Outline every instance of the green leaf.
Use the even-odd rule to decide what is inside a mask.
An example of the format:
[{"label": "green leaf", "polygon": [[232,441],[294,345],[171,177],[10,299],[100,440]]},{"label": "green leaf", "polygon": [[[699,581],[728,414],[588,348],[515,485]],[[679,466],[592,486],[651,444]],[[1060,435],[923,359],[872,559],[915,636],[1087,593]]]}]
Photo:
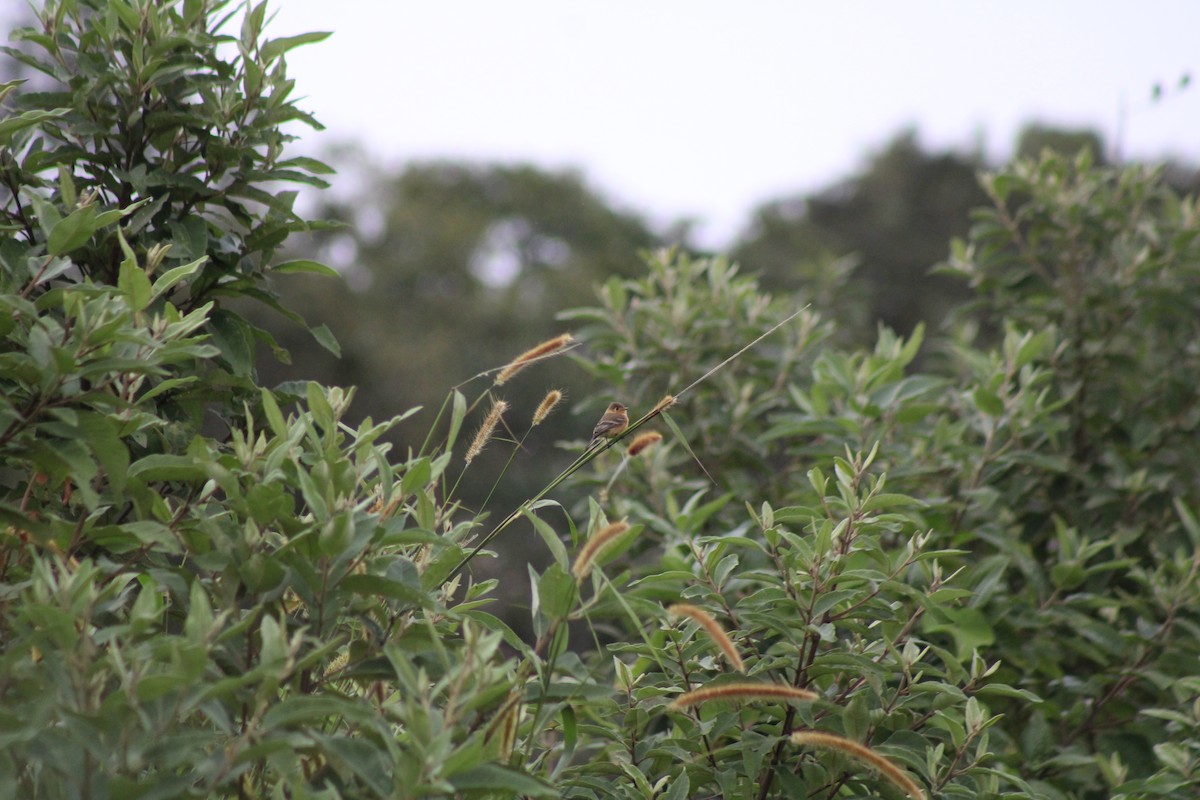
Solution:
[{"label": "green leaf", "polygon": [[993,683],[985,683],[975,690],[977,694],[985,696],[992,695],[1003,697],[1009,697],[1022,700],[1028,703],[1039,703],[1043,702],[1041,697],[1031,691],[1016,688],[1005,684]]},{"label": "green leaf", "polygon": [[203,217],[192,215],[182,219],[169,221],[167,226],[170,233],[171,255],[176,258],[194,260],[203,258],[208,252],[210,235],[207,223]]},{"label": "green leaf", "polygon": [[342,277],[336,270],[322,263],[310,260],[300,259],[282,263],[272,268],[271,272],[280,273],[310,273],[335,278]]},{"label": "green leaf", "polygon": [[1020,368],[1040,356],[1045,350],[1050,340],[1049,332],[1043,331],[1035,335],[1027,333],[1021,340],[1014,359],[1014,367]]},{"label": "green leaf", "polygon": [[278,164],[279,167],[289,168],[302,169],[314,174],[325,175],[334,174],[335,170],[326,163],[314,158],[308,157],[301,156],[288,159]]},{"label": "green leaf", "polygon": [[330,36],[331,32],[310,32],[297,35],[272,39],[263,44],[260,51],[264,62],[269,63],[284,53],[296,47],[312,43],[316,43],[324,40]]},{"label": "green leaf", "polygon": [[857,692],[843,710],[841,716],[844,730],[847,738],[860,742],[864,740],[869,727],[869,711],[864,692]]},{"label": "green leaf", "polygon": [[70,168],[64,164],[60,164],[58,169],[60,190],[62,202],[66,207],[74,207],[78,201],[78,195]]},{"label": "green leaf", "polygon": [[418,588],[380,575],[357,574],[346,577],[339,582],[338,588],[356,594],[380,596],[417,606],[433,609],[437,608],[437,604],[430,595]]},{"label": "green leaf", "polygon": [[213,611],[209,598],[203,587],[201,579],[196,578],[191,584],[187,617],[185,623],[185,633],[191,642],[201,642],[208,636],[215,623]]},{"label": "green leaf", "polygon": [[17,88],[27,82],[27,79],[15,79],[1,83],[0,84],[0,102],[2,102]]},{"label": "green leaf", "polygon": [[562,762],[564,766],[570,764],[575,752],[578,741],[578,725],[576,715],[572,705],[564,705],[561,711],[561,718],[563,737],[563,743]]},{"label": "green leaf", "polygon": [[348,700],[332,696],[293,696],[285,699],[273,705],[262,718],[263,725],[268,729],[292,727],[300,723],[313,723],[320,724],[352,717],[363,718],[363,714],[354,712],[361,710],[358,705]]},{"label": "green leaf", "polygon": [[514,768],[495,764],[484,764],[448,777],[456,791],[481,790],[502,795],[521,795],[533,797],[557,797],[561,795],[557,789],[529,775]]},{"label": "green leaf", "polygon": [[496,617],[478,609],[469,609],[460,613],[478,622],[487,629],[500,634],[504,641],[516,651],[523,653],[530,658],[534,658],[530,646],[506,624]]},{"label": "green leaf", "polygon": [[195,374],[184,377],[166,379],[157,384],[138,399],[139,402],[145,402],[166,392],[178,387],[194,383],[200,379]]},{"label": "green leaf", "polygon": [[329,760],[341,769],[348,769],[365,783],[370,792],[365,796],[378,797],[391,797],[396,796],[389,774],[393,766],[386,755],[386,751],[374,742],[359,738],[352,738],[337,736],[315,735],[311,731],[307,734],[318,742],[329,755]]},{"label": "green leaf", "polygon": [[320,384],[311,381],[306,384],[306,397],[309,411],[316,425],[323,431],[327,432],[333,429],[334,423],[333,411]]},{"label": "green leaf", "polygon": [[286,628],[286,624],[282,624],[274,616],[264,615],[259,626],[259,650],[258,657],[261,664],[265,666],[280,667],[284,665],[288,659],[288,646]]},{"label": "green leaf", "polygon": [[546,544],[554,558],[555,562],[564,569],[568,567],[570,560],[565,547],[555,530],[544,520],[530,510],[526,510],[525,515],[536,531]]},{"label": "green leaf", "polygon": [[455,441],[460,430],[465,417],[467,405],[465,397],[457,389],[453,391],[452,412],[449,431],[446,446],[446,450],[452,450]]},{"label": "green leaf", "polygon": [[213,331],[213,340],[235,376],[248,377],[253,369],[253,333],[249,325],[237,314],[219,308],[214,310],[210,318]]},{"label": "green leaf", "polygon": [[336,338],[330,329],[325,324],[321,324],[309,330],[317,342],[329,352],[338,358],[342,355],[340,346]]},{"label": "green leaf", "polygon": [[148,545],[171,552],[179,551],[178,544],[169,527],[160,522],[152,520],[143,520],[123,524],[120,528],[122,532],[130,534],[142,545]]},{"label": "green leaf", "polygon": [[1051,568],[1050,575],[1052,583],[1060,590],[1069,591],[1077,588],[1086,580],[1088,574],[1083,564],[1076,561],[1065,561],[1054,564]]},{"label": "green leaf", "polygon": [[118,227],[117,234],[117,239],[125,261],[131,262],[136,265],[136,256],[132,248],[129,244],[122,230]]},{"label": "green leaf", "polygon": [[124,488],[129,466],[129,452],[119,437],[115,425],[104,416],[93,412],[84,412],[79,415],[79,426],[88,445],[104,469],[108,482],[115,492],[120,493]]},{"label": "green leaf", "polygon": [[575,603],[577,592],[577,583],[574,577],[561,566],[556,563],[548,567],[538,581],[538,592],[541,608],[546,617],[552,620],[563,619],[569,614]]},{"label": "green leaf", "polygon": [[158,279],[154,281],[151,299],[156,299],[168,291],[179,282],[195,274],[208,260],[208,256],[204,256],[188,264],[170,269],[160,275]]},{"label": "green leaf", "polygon": [[294,504],[293,495],[287,491],[283,483],[278,481],[267,483],[256,483],[245,492],[245,501],[253,519],[261,525],[266,526],[273,524],[282,517],[294,514]]},{"label": "green leaf", "polygon": [[1200,523],[1192,510],[1180,497],[1176,496],[1172,500],[1175,509],[1180,521],[1194,548],[1200,548]]},{"label": "green leaf", "polygon": [[973,393],[973,397],[976,407],[986,415],[996,417],[1001,416],[1004,412],[1004,405],[1000,398],[995,394],[982,387],[978,387]]},{"label": "green leaf", "polygon": [[974,650],[993,644],[995,640],[994,631],[986,615],[977,608],[963,608],[959,609],[942,609],[941,613],[946,619],[938,622],[927,616],[923,620],[923,629],[929,632],[947,632],[955,639],[957,655],[960,660],[968,659]]},{"label": "green leaf", "polygon": [[868,512],[873,512],[882,509],[911,506],[916,505],[925,505],[922,501],[916,498],[901,494],[885,493],[881,493],[872,496],[863,505],[863,511]]},{"label": "green leaf", "polygon": [[428,484],[432,476],[432,470],[429,458],[420,458],[410,465],[403,476],[401,484],[401,491],[406,496],[415,494]]},{"label": "green leaf", "polygon": [[207,480],[208,476],[207,471],[192,457],[166,454],[153,454],[144,457],[133,463],[128,470],[128,477],[137,478],[145,482],[164,481],[198,481]]},{"label": "green leaf", "polygon": [[48,439],[33,444],[28,453],[29,457],[43,471],[71,481],[75,486],[89,509],[94,509],[98,504],[99,498],[91,483],[98,470],[92,455],[83,442],[75,438]]},{"label": "green leaf", "polygon": [[449,544],[429,560],[421,574],[421,584],[424,589],[431,590],[438,588],[462,561],[467,551],[457,545]]},{"label": "green leaf", "polygon": [[63,117],[72,111],[68,108],[58,108],[50,110],[33,110],[24,112],[18,115],[5,117],[0,123],[0,143],[6,143],[16,131],[39,124],[47,120]]},{"label": "green leaf", "polygon": [[89,205],[73,211],[66,217],[54,224],[48,236],[47,249],[51,255],[60,255],[73,251],[86,243],[98,227],[96,218],[97,210],[95,206]]},{"label": "green leaf", "polygon": [[141,24],[141,18],[136,10],[128,3],[123,0],[110,0],[110,6],[129,32],[136,32],[140,30]]},{"label": "green leaf", "polygon": [[1194,775],[1194,761],[1185,748],[1173,742],[1163,742],[1153,746],[1154,753],[1165,766],[1181,775]]},{"label": "green leaf", "polygon": [[275,435],[280,438],[286,438],[288,431],[286,421],[272,392],[266,388],[261,388],[260,394],[264,412],[268,423]]},{"label": "green leaf", "polygon": [[690,796],[690,781],[686,770],[681,770],[676,779],[671,782],[667,791],[658,796],[663,800],[687,800]]},{"label": "green leaf", "polygon": [[131,308],[135,311],[142,311],[147,307],[152,297],[152,287],[144,269],[139,266],[134,259],[127,259],[121,262],[118,279],[118,287],[129,299]]}]

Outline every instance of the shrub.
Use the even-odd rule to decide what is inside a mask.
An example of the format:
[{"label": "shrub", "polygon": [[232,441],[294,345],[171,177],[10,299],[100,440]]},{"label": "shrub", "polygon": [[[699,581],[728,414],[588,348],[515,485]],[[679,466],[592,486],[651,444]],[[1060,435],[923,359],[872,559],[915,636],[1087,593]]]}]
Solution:
[{"label": "shrub", "polygon": [[[422,448],[395,458],[379,438],[408,415],[352,427],[342,422],[352,389],[258,385],[251,351],[265,336],[228,307],[238,297],[275,304],[268,278],[287,271],[328,271],[314,262],[272,263],[286,234],[305,229],[280,181],[320,182],[323,164],[284,156],[282,123],[308,120],[292,103],[282,54],[321,35],[263,40],[264,6],[248,8],[239,36],[222,35],[226,3],[47,2],[17,57],[54,85],[46,92],[7,95],[14,109],[1,123],[5,239],[0,245],[0,794],[15,797],[729,796],[1187,797],[1197,761],[1197,549],[1194,373],[1196,204],[1173,196],[1151,175],[1046,157],[987,179],[996,207],[980,213],[970,241],[955,246],[949,268],[970,276],[1005,332],[1001,346],[980,350],[963,331],[938,372],[912,368],[924,339],[882,332],[870,352],[832,347],[834,325],[793,297],[771,297],[726,261],[657,253],[640,279],[609,281],[597,307],[569,314],[593,355],[567,355],[634,407],[628,438],[593,446],[539,493],[496,516],[463,508],[457,494],[464,482],[493,484],[521,466],[521,445],[562,397],[537,408],[510,407],[502,393],[530,358],[562,357],[575,343],[561,337],[451,391]],[[532,640],[522,640],[487,608],[497,581],[475,577],[486,548],[512,548],[527,521],[549,553],[549,567],[529,570]],[[471,457],[485,447],[512,452],[499,476]]]}]

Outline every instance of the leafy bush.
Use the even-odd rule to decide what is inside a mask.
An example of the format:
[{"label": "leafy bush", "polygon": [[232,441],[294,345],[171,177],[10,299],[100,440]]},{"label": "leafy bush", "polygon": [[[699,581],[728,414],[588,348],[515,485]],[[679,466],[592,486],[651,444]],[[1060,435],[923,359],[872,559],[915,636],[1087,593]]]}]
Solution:
[{"label": "leafy bush", "polygon": [[[739,797],[1189,797],[1199,756],[1197,455],[1194,451],[1197,206],[1168,192],[1153,174],[1044,157],[985,180],[996,207],[980,211],[970,240],[954,245],[947,269],[967,275],[1005,333],[1000,347],[981,350],[960,330],[936,372],[913,369],[924,332],[902,339],[883,329],[870,352],[834,347],[836,325],[793,297],[771,297],[726,261],[657,253],[640,279],[609,281],[597,307],[569,314],[591,355],[569,356],[638,411],[626,439],[591,447],[540,493],[494,517],[462,507],[459,487],[503,481],[562,396],[550,394],[541,409],[508,407],[502,394],[525,366],[569,352],[575,340],[562,336],[451,392],[422,448],[395,458],[379,438],[406,417],[352,427],[341,421],[354,392],[312,384],[260,387],[250,353],[265,336],[227,306],[236,297],[275,303],[268,279],[281,272],[327,270],[313,262],[272,263],[284,236],[313,225],[296,217],[279,181],[320,182],[321,163],[284,157],[282,123],[308,119],[292,105],[282,54],[321,35],[262,40],[263,6],[249,8],[239,36],[221,34],[226,3],[48,2],[17,57],[55,82],[56,91],[7,95],[14,110],[0,124],[5,191],[0,294],[0,795],[15,797],[394,797],[398,796]],[[513,548],[527,521],[551,560],[529,574],[533,640],[519,638],[488,607],[497,582],[474,577],[487,549]],[[512,451],[499,476],[473,457],[484,446]]]},{"label": "leafy bush", "polygon": [[[616,514],[647,521],[649,556],[618,578],[622,607],[644,596],[641,618],[664,618],[654,605],[681,597],[728,622],[751,670],[798,687],[818,688],[824,705],[771,715],[698,716],[696,729],[667,728],[671,757],[645,780],[688,781],[692,791],[748,796],[747,784],[771,787],[764,765],[783,758],[776,779],[795,795],[837,796],[847,776],[828,777],[779,746],[796,719],[870,743],[905,766],[937,795],[979,797],[1008,792],[1034,797],[1187,796],[1195,751],[1197,547],[1195,467],[1187,414],[1178,406],[1156,421],[1159,462],[1179,468],[1153,504],[1151,487],[1133,482],[1120,525],[1110,515],[1114,457],[1083,464],[1071,449],[1072,401],[1080,387],[1064,354],[1076,345],[1050,322],[1026,331],[1011,320],[1000,348],[982,352],[960,342],[952,352],[957,367],[938,375],[910,371],[922,334],[906,342],[883,330],[873,352],[841,352],[821,345],[823,326],[806,322],[802,339],[738,364],[723,382],[744,396],[707,383],[675,413],[682,440],[694,444],[715,488],[685,454],[661,450],[649,469],[612,494]],[[655,265],[646,281],[607,287],[605,307],[580,315],[598,323],[583,335],[609,356],[596,369],[644,394],[684,350],[698,372],[717,361],[740,332],[679,310],[709,308],[711,284],[723,282],[727,267],[683,262]],[[644,684],[630,692],[629,708],[656,705],[665,685],[677,690],[708,680],[717,666],[711,645],[690,636],[671,667],[672,642],[653,625],[639,634],[647,644],[618,646]],[[1135,182],[1164,201],[1130,224],[1180,245],[1193,239],[1170,222],[1189,217],[1150,174],[1083,170],[1072,179],[1100,189]],[[1139,312],[1143,323],[1126,335],[1155,343],[1167,339],[1193,297],[1182,293],[1165,315],[1113,305],[1118,320]],[[1039,193],[1079,193],[1051,177],[1074,169],[1059,158],[1013,168],[1048,176],[1026,184],[1026,203],[1047,202]],[[1127,362],[1090,376],[1128,393],[1163,376],[1152,358],[1144,376]],[[975,241],[955,248],[959,254],[979,252],[992,220],[1014,212],[1000,208],[981,213]],[[1176,252],[1159,276],[1174,285],[1196,261]],[[737,278],[739,309],[769,308],[747,280]],[[1079,481],[1091,470],[1090,493],[1073,497],[1054,487],[1067,476]],[[1055,289],[1046,286],[1019,308],[1054,308]],[[740,735],[737,746],[703,739],[706,724]],[[1110,280],[1113,261],[1093,261],[1093,287]],[[651,752],[655,736],[630,736]],[[1125,453],[1124,441],[1098,440]],[[1017,302],[996,292],[995,305]]]}]

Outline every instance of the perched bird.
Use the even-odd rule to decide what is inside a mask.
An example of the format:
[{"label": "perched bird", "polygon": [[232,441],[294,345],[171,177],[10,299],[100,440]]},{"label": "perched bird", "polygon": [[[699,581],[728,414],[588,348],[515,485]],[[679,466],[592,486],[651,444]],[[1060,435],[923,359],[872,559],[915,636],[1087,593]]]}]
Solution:
[{"label": "perched bird", "polygon": [[629,424],[629,419],[626,405],[613,401],[594,428],[589,446],[593,445],[599,438],[615,438],[625,431]]}]

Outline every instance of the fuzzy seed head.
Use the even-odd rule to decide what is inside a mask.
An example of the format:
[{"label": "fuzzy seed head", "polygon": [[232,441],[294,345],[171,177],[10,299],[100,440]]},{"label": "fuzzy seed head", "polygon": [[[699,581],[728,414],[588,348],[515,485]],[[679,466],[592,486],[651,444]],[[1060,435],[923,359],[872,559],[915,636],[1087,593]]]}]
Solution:
[{"label": "fuzzy seed head", "polygon": [[465,461],[468,465],[483,449],[492,436],[503,414],[508,408],[508,402],[501,400],[496,400],[472,442],[465,456]]},{"label": "fuzzy seed head", "polygon": [[502,385],[531,363],[558,353],[575,340],[571,334],[566,333],[545,341],[519,355],[500,371],[495,380],[496,387]]},{"label": "fuzzy seed head", "polygon": [[745,673],[745,665],[733,642],[716,620],[705,611],[693,605],[684,603],[678,603],[671,606],[666,610],[673,617],[685,617],[694,621],[702,627],[713,642],[721,649],[732,668],[739,672]]},{"label": "fuzzy seed head", "polygon": [[907,773],[890,760],[880,755],[868,747],[840,736],[811,730],[799,730],[792,733],[790,737],[791,743],[798,746],[806,745],[828,750],[837,750],[874,769],[887,780],[915,800],[925,800],[925,793]]},{"label": "fuzzy seed head", "polygon": [[640,434],[633,439],[627,450],[627,454],[631,457],[637,456],[645,450],[663,439],[662,434],[651,431]]},{"label": "fuzzy seed head", "polygon": [[629,524],[623,520],[618,522],[611,523],[602,528],[585,543],[574,563],[572,573],[578,582],[584,580],[591,572],[595,559],[606,546],[630,528]]},{"label": "fuzzy seed head", "polygon": [[818,699],[819,695],[810,691],[780,684],[753,682],[727,683],[716,686],[704,686],[685,693],[677,697],[670,705],[671,710],[680,710],[716,700],[743,699],[755,700],[760,699],[775,700],[780,699],[810,701]]},{"label": "fuzzy seed head", "polygon": [[557,389],[549,391],[544,397],[535,411],[532,422],[533,427],[540,425],[553,410],[562,400],[564,396],[563,392]]},{"label": "fuzzy seed head", "polygon": [[669,409],[675,405],[677,401],[675,396],[667,394],[663,397],[655,406],[652,410],[651,414],[659,414]]}]

